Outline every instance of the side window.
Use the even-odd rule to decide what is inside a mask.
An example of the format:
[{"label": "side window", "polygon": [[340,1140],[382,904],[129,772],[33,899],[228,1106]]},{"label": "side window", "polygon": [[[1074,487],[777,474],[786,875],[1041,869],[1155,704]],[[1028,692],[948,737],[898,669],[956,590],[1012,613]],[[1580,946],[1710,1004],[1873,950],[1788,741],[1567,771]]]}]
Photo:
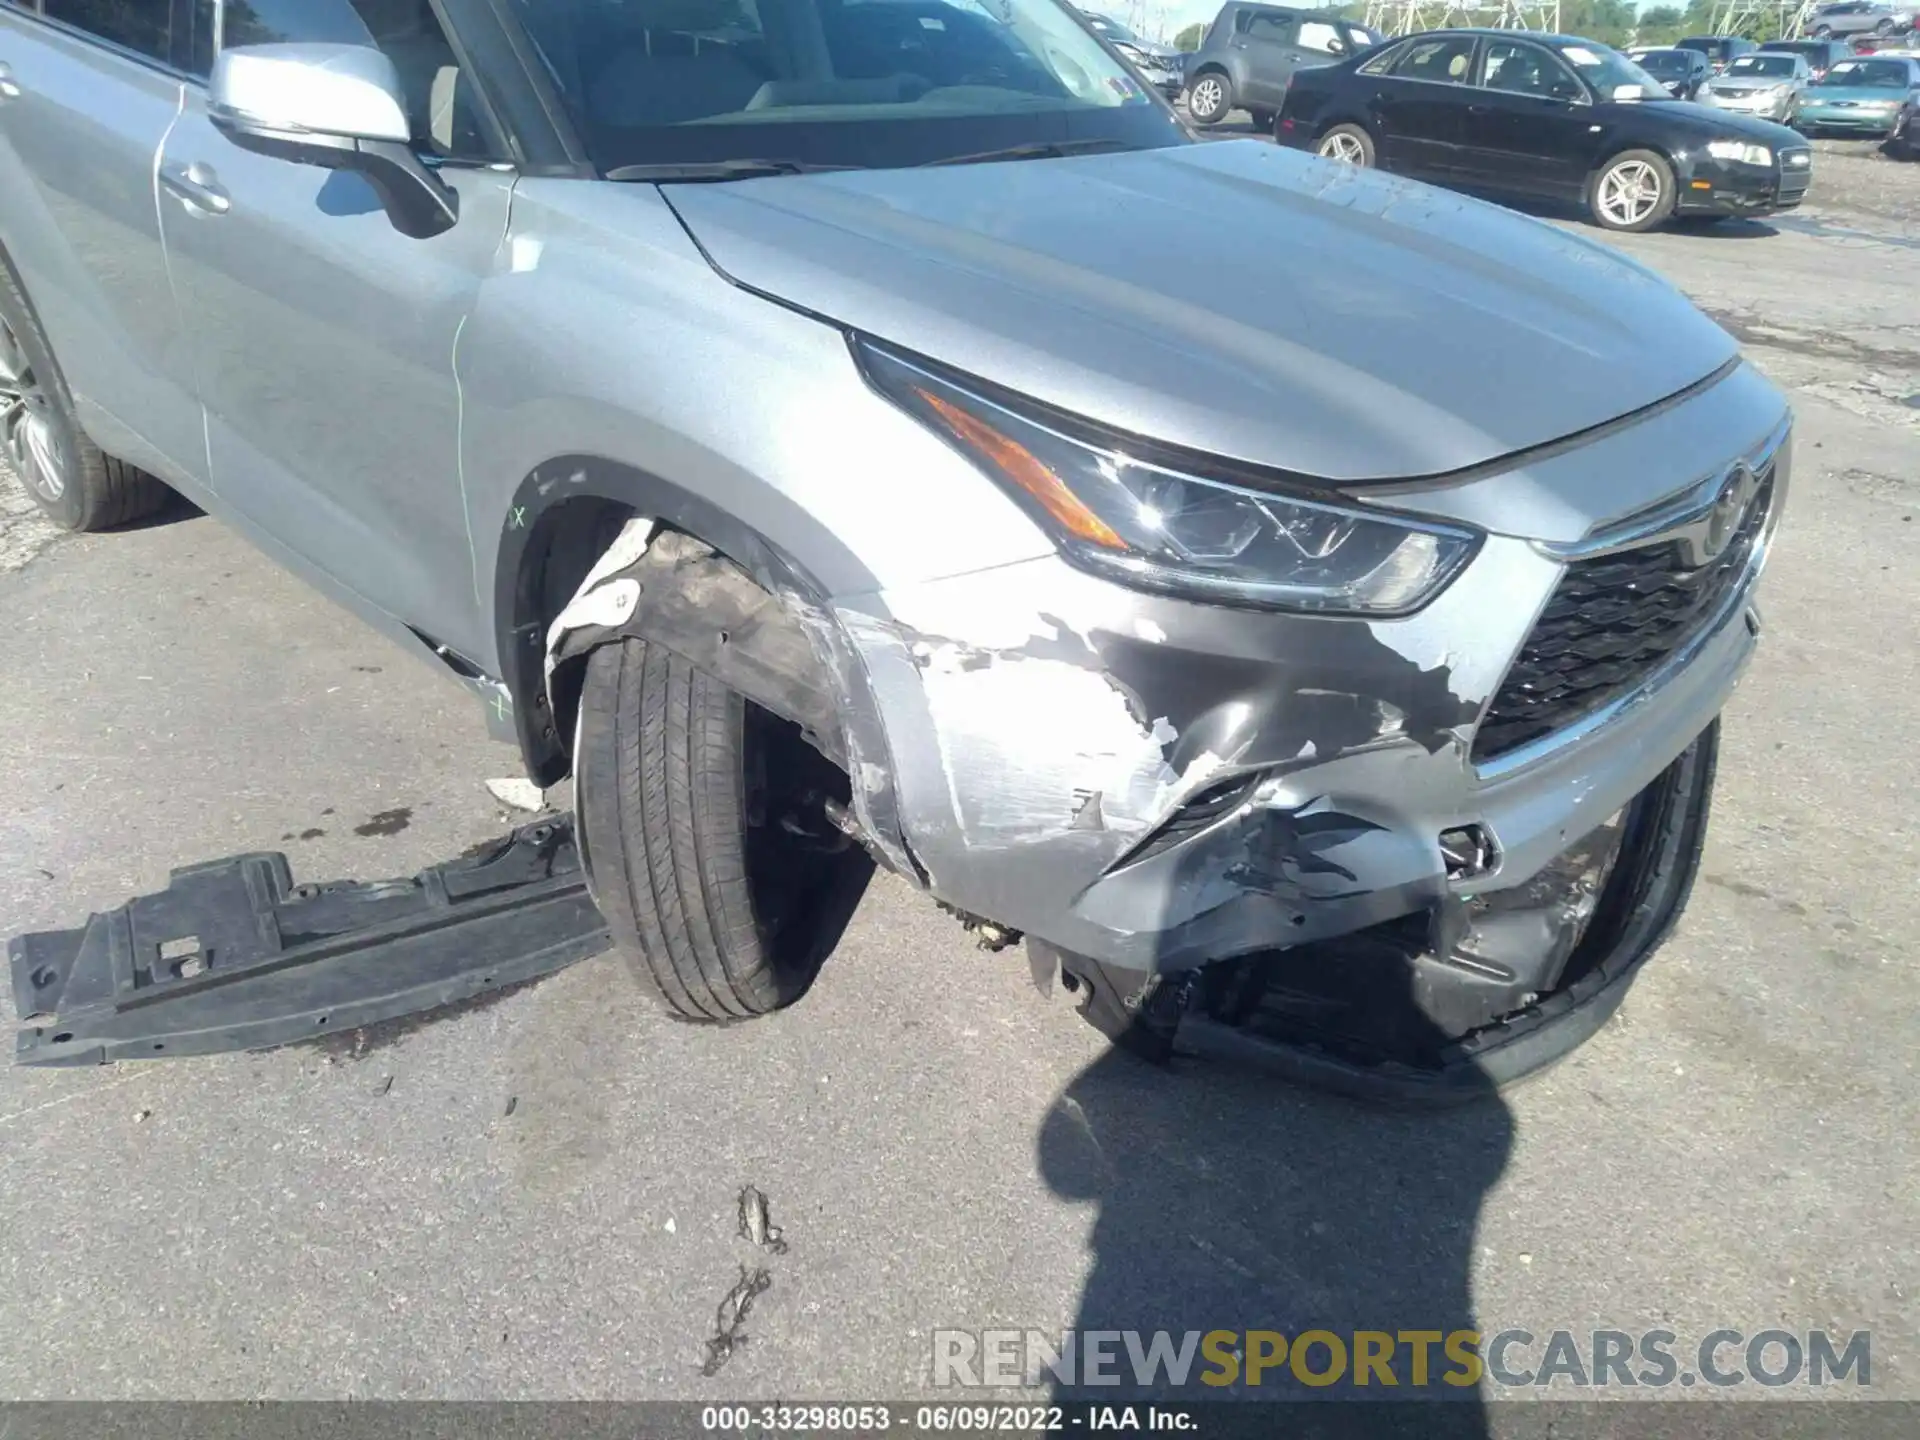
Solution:
[{"label": "side window", "polygon": [[42,8],[46,17],[69,25],[138,54],[165,62],[171,59],[171,0],[46,0]]},{"label": "side window", "polygon": [[1396,77],[1442,83],[1465,84],[1468,78],[1475,42],[1472,36],[1443,36],[1428,40],[1414,42],[1401,51],[1391,73]]},{"label": "side window", "polygon": [[1295,18],[1290,15],[1256,14],[1250,18],[1248,33],[1250,39],[1272,43],[1286,44],[1293,41],[1296,25]]},{"label": "side window", "polygon": [[1483,86],[1497,91],[1566,100],[1585,98],[1581,86],[1558,60],[1532,45],[1495,40],[1487,46]]},{"label": "side window", "polygon": [[379,48],[395,65],[417,149],[446,158],[483,161],[500,158],[490,152],[474,108],[473,85],[463,71],[429,0],[195,0],[190,50],[193,73],[203,78],[210,74],[216,47],[303,42],[347,44]]},{"label": "side window", "polygon": [[1349,53],[1346,41],[1335,25],[1323,21],[1303,20],[1300,24],[1297,45],[1302,50],[1332,56],[1341,56]]},{"label": "side window", "polygon": [[1406,47],[1402,45],[1390,45],[1384,47],[1365,61],[1359,68],[1358,73],[1373,76],[1388,74],[1395,69],[1405,53]]}]

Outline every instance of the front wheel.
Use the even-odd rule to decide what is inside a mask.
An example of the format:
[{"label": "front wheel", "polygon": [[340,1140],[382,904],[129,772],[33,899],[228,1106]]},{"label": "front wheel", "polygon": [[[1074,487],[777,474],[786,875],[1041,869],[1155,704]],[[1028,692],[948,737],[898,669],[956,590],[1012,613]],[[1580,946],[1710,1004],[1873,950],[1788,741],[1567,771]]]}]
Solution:
[{"label": "front wheel", "polygon": [[827,822],[826,800],[847,801],[847,778],[803,741],[800,732],[658,644],[628,637],[602,645],[588,656],[574,757],[577,827],[591,887],[617,946],[643,984],[675,1017],[718,1023],[761,1015],[793,1003],[809,988],[853,913],[873,869],[870,857]]},{"label": "front wheel", "polygon": [[1342,163],[1368,168],[1374,166],[1376,155],[1374,143],[1369,132],[1360,125],[1348,123],[1334,126],[1321,137],[1316,147],[1316,153],[1322,157]]},{"label": "front wheel", "polygon": [[1232,107],[1231,87],[1227,78],[1223,73],[1208,71],[1197,77],[1188,90],[1187,108],[1190,115],[1196,123],[1205,126],[1215,125],[1224,120]]},{"label": "front wheel", "polygon": [[1593,175],[1588,188],[1588,207],[1596,222],[1603,228],[1619,232],[1638,233],[1656,228],[1672,214],[1676,198],[1676,184],[1672,169],[1663,156],[1648,150],[1628,150],[1611,158]]},{"label": "front wheel", "polygon": [[1274,111],[1262,109],[1256,109],[1250,111],[1253,128],[1259,132],[1270,132],[1274,127],[1277,117]]},{"label": "front wheel", "polygon": [[1812,32],[1813,38],[1820,39],[1830,38],[1833,32],[1830,26],[1823,24],[1815,28]]},{"label": "front wheel", "polygon": [[1891,35],[1894,29],[1894,24],[1891,18],[1883,18],[1876,24],[1875,31],[1876,36],[1883,37]]}]

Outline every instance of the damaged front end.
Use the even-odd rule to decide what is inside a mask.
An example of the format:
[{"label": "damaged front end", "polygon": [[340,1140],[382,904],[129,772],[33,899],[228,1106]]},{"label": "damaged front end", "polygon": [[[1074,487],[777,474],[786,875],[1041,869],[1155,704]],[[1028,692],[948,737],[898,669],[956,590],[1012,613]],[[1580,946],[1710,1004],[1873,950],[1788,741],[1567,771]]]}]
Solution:
[{"label": "damaged front end", "polygon": [[1056,973],[1087,1019],[1117,1043],[1156,1062],[1191,1055],[1252,1063],[1303,1083],[1364,1098],[1421,1103],[1462,1102],[1524,1077],[1567,1054],[1603,1026],[1680,915],[1692,890],[1709,814],[1718,746],[1717,721],[1625,809],[1521,887],[1480,897],[1452,898],[1432,908],[1338,937],[1244,956],[1173,975],[1126,971],[1030,940],[1036,982],[1045,992]]}]

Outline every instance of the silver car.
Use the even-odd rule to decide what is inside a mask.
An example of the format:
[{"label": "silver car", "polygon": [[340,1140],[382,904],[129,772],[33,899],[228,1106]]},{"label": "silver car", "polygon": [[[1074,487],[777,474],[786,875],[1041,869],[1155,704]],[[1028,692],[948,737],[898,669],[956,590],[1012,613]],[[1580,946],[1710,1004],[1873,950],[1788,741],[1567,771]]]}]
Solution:
[{"label": "silver car", "polygon": [[1789,124],[1797,114],[1812,76],[1808,60],[1800,54],[1762,51],[1736,57],[1698,93],[1700,100],[1715,107]]},{"label": "silver car", "polygon": [[1756,644],[1754,592],[1789,487],[1789,409],[1727,336],[1659,277],[1608,248],[1480,202],[1251,140],[1204,144],[1057,0],[758,0],[265,0],[157,7],[0,6],[0,405],[12,468],[56,523],[96,530],[184,493],[472,692],[542,786],[571,775],[591,886],[620,947],[664,1006],[689,1019],[732,1021],[793,1003],[815,978],[877,861],[999,947],[1025,934],[1037,980],[1073,990],[1089,1020],[1146,1054],[1165,1056],[1177,1028],[1260,1047],[1314,1079],[1355,1089],[1452,1093],[1540,1066],[1604,1021],[1683,906],[1702,844],[1720,712]]},{"label": "silver car", "polygon": [[1805,24],[1805,33],[1818,37],[1875,34],[1883,36],[1914,28],[1915,10],[1911,4],[1891,4],[1886,0],[1838,0],[1815,8]]}]

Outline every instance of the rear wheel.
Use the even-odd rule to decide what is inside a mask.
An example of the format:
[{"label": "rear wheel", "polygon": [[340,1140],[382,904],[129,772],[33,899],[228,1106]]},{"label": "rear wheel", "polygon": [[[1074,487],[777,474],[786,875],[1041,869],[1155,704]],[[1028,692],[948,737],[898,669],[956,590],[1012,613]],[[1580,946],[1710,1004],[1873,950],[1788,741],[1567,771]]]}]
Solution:
[{"label": "rear wheel", "polygon": [[721,1022],[758,1016],[790,1004],[806,992],[846,926],[872,872],[870,857],[826,821],[825,801],[847,799],[847,778],[803,741],[797,730],[658,645],[630,637],[603,645],[588,657],[574,761],[578,827],[593,891],[618,947],[643,983],[677,1018]]},{"label": "rear wheel", "polygon": [[1876,24],[1875,31],[1876,36],[1885,37],[1891,35],[1894,29],[1894,24],[1891,18],[1883,18]]},{"label": "rear wheel", "polygon": [[1373,167],[1376,156],[1374,142],[1369,132],[1363,126],[1348,123],[1334,126],[1322,135],[1316,147],[1316,153],[1325,158],[1362,167]]},{"label": "rear wheel", "polygon": [[1224,120],[1232,107],[1231,82],[1223,72],[1207,71],[1195,78],[1188,90],[1187,105],[1189,114],[1194,121],[1203,126],[1212,126]]},{"label": "rear wheel", "polygon": [[1816,27],[1812,32],[1814,38],[1822,39],[1831,37],[1833,31],[1829,25],[1822,24]]},{"label": "rear wheel", "polygon": [[94,531],[129,523],[162,508],[170,493],[161,482],[105,454],[85,435],[75,416],[71,395],[43,332],[6,266],[0,264],[0,454],[49,521],[68,531]]},{"label": "rear wheel", "polygon": [[1655,151],[1627,150],[1609,159],[1591,178],[1588,188],[1588,207],[1596,222],[1605,229],[1636,234],[1655,228],[1671,216],[1676,199],[1675,178],[1668,162]]},{"label": "rear wheel", "polygon": [[1275,111],[1263,109],[1254,109],[1249,112],[1254,130],[1265,132],[1273,129],[1277,117]]}]

